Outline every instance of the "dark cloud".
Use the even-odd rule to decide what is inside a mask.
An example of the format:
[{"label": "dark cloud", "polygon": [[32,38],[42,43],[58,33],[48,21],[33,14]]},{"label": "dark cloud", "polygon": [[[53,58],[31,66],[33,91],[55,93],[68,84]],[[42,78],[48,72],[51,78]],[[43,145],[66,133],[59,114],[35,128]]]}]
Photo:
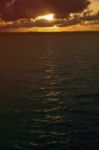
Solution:
[{"label": "dark cloud", "polygon": [[59,27],[66,27],[79,24],[84,24],[86,21],[91,24],[99,24],[99,12],[97,12],[97,13],[93,15],[89,12],[87,12],[83,14],[83,16],[78,15],[73,17],[74,18],[66,19],[57,19],[53,21],[49,22],[51,21],[42,20],[44,19],[40,20],[35,20],[37,21],[29,19],[24,19],[16,21],[14,21],[11,23],[7,22],[9,23],[5,23],[5,26],[4,24],[0,25],[0,31],[8,30],[12,29],[25,28],[40,27],[51,27],[55,25]]},{"label": "dark cloud", "polygon": [[79,13],[86,9],[89,4],[90,4],[90,0],[0,0],[0,13],[3,20],[13,21],[16,20],[24,18],[34,18],[40,15],[43,15],[47,13],[54,13],[57,19],[58,18],[65,18],[71,13]]},{"label": "dark cloud", "polygon": [[98,20],[99,22],[99,12],[95,13],[97,14],[89,15],[83,15],[85,16],[81,17],[81,20],[86,21],[97,21]]}]

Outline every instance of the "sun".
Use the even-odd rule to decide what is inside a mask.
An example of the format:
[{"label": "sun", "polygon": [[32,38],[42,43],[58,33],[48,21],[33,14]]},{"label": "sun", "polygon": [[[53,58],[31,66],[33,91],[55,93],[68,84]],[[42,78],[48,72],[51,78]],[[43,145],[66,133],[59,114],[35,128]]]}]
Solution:
[{"label": "sun", "polygon": [[47,14],[49,15],[39,16],[35,19],[39,20],[43,20],[42,19],[49,21],[53,21],[54,19],[54,14]]},{"label": "sun", "polygon": [[54,14],[50,14],[48,15],[42,16],[42,18],[46,20],[51,21],[54,19]]}]

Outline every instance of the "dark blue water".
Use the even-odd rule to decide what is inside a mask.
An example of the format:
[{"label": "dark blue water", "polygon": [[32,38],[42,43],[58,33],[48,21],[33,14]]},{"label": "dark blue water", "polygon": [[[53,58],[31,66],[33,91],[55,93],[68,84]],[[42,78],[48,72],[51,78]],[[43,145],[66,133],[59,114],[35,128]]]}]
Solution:
[{"label": "dark blue water", "polygon": [[99,33],[58,33],[56,34],[46,34],[16,35],[12,34],[4,35],[0,35],[0,150],[69,150],[88,150],[99,149]]}]

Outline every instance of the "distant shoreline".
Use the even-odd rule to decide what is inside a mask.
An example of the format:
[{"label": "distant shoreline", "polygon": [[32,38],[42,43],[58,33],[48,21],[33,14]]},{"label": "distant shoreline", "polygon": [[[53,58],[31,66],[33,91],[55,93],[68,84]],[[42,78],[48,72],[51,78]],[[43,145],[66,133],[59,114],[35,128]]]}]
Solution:
[{"label": "distant shoreline", "polygon": [[90,34],[99,34],[99,31],[68,31],[64,32],[0,32],[0,35],[45,35],[49,34],[47,35],[56,34],[54,35],[59,34],[87,34],[85,33]]}]

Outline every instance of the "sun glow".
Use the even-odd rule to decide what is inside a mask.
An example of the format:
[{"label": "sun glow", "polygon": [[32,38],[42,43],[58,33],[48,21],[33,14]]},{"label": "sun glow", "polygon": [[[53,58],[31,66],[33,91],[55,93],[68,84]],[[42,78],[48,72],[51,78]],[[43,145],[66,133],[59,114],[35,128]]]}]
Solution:
[{"label": "sun glow", "polygon": [[54,20],[54,14],[47,14],[49,15],[39,16],[35,19],[39,20],[43,20],[42,19],[50,21]]}]

